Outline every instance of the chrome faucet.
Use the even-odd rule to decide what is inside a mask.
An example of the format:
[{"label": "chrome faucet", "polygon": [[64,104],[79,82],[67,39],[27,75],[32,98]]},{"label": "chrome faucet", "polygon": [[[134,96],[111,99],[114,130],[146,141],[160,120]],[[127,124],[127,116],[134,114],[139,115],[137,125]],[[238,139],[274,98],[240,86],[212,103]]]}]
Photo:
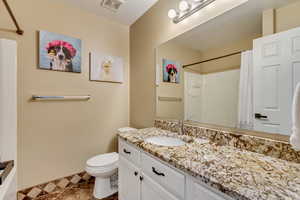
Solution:
[{"label": "chrome faucet", "polygon": [[4,164],[1,162],[1,155],[0,158],[0,170],[4,170],[5,168]]},{"label": "chrome faucet", "polygon": [[4,163],[1,163],[0,161],[0,170],[4,170],[5,168],[5,167]]},{"label": "chrome faucet", "polygon": [[184,121],[182,120],[178,120],[178,133],[179,135],[183,135],[184,133],[183,127],[184,125]]}]

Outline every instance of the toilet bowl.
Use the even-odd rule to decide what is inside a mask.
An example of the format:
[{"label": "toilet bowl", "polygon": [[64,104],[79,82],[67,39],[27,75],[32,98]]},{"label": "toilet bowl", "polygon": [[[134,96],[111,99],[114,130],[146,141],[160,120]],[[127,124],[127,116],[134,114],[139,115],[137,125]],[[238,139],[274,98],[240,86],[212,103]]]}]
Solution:
[{"label": "toilet bowl", "polygon": [[112,153],[104,154],[93,157],[86,161],[86,172],[90,175],[94,177],[95,177],[95,183],[94,190],[93,194],[95,198],[100,199],[105,198],[112,195],[117,192],[117,187],[112,187],[111,184],[110,177],[117,172],[118,168],[118,160],[119,158],[118,153],[114,152]]}]

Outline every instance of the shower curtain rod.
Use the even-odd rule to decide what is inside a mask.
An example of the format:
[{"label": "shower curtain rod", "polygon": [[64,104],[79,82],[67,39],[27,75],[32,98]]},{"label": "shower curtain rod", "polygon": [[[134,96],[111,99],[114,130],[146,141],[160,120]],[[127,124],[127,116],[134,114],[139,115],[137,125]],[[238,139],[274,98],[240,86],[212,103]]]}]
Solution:
[{"label": "shower curtain rod", "polygon": [[3,0],[4,5],[6,8],[10,16],[13,21],[13,22],[16,27],[17,28],[16,33],[20,35],[23,35],[24,32],[20,27],[10,7],[7,1],[8,0]]},{"label": "shower curtain rod", "polygon": [[229,54],[214,58],[213,58],[206,60],[190,64],[184,65],[183,64],[183,68],[195,65],[204,63],[209,62],[211,61],[220,59],[228,57],[235,55],[237,55],[242,53],[245,51],[240,51],[236,52]]}]

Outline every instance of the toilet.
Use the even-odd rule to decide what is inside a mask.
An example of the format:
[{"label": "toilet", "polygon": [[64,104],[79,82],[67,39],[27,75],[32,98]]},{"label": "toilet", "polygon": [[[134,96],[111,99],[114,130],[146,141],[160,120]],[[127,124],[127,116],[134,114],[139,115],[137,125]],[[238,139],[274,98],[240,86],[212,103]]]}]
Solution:
[{"label": "toilet", "polygon": [[113,175],[117,172],[118,168],[118,161],[119,157],[118,153],[114,152],[113,153],[109,153],[96,156],[89,159],[86,163],[86,172],[90,175],[94,177],[95,177],[95,183],[94,190],[93,194],[95,198],[100,199],[105,198],[112,195],[118,191],[117,187],[111,187],[111,183],[110,179],[112,175]]}]

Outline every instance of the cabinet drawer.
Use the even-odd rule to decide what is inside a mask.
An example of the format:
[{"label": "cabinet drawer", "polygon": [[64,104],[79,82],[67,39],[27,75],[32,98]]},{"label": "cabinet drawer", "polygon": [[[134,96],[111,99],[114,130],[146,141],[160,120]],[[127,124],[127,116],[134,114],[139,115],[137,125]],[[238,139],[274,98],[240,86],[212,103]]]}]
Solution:
[{"label": "cabinet drawer", "polygon": [[185,177],[184,175],[165,165],[156,160],[149,156],[143,153],[142,152],[141,159],[142,171],[149,176],[155,181],[157,182],[167,190],[171,193],[173,194],[180,199],[184,199],[185,189]]},{"label": "cabinet drawer", "polygon": [[125,158],[129,160],[135,164],[138,165],[140,164],[140,151],[138,150],[121,139],[119,139],[119,154]]},{"label": "cabinet drawer", "polygon": [[179,200],[179,198],[177,198],[172,194],[170,193],[164,188],[149,177],[147,175],[143,174],[144,179],[143,180],[141,186],[141,199],[144,200]]}]

